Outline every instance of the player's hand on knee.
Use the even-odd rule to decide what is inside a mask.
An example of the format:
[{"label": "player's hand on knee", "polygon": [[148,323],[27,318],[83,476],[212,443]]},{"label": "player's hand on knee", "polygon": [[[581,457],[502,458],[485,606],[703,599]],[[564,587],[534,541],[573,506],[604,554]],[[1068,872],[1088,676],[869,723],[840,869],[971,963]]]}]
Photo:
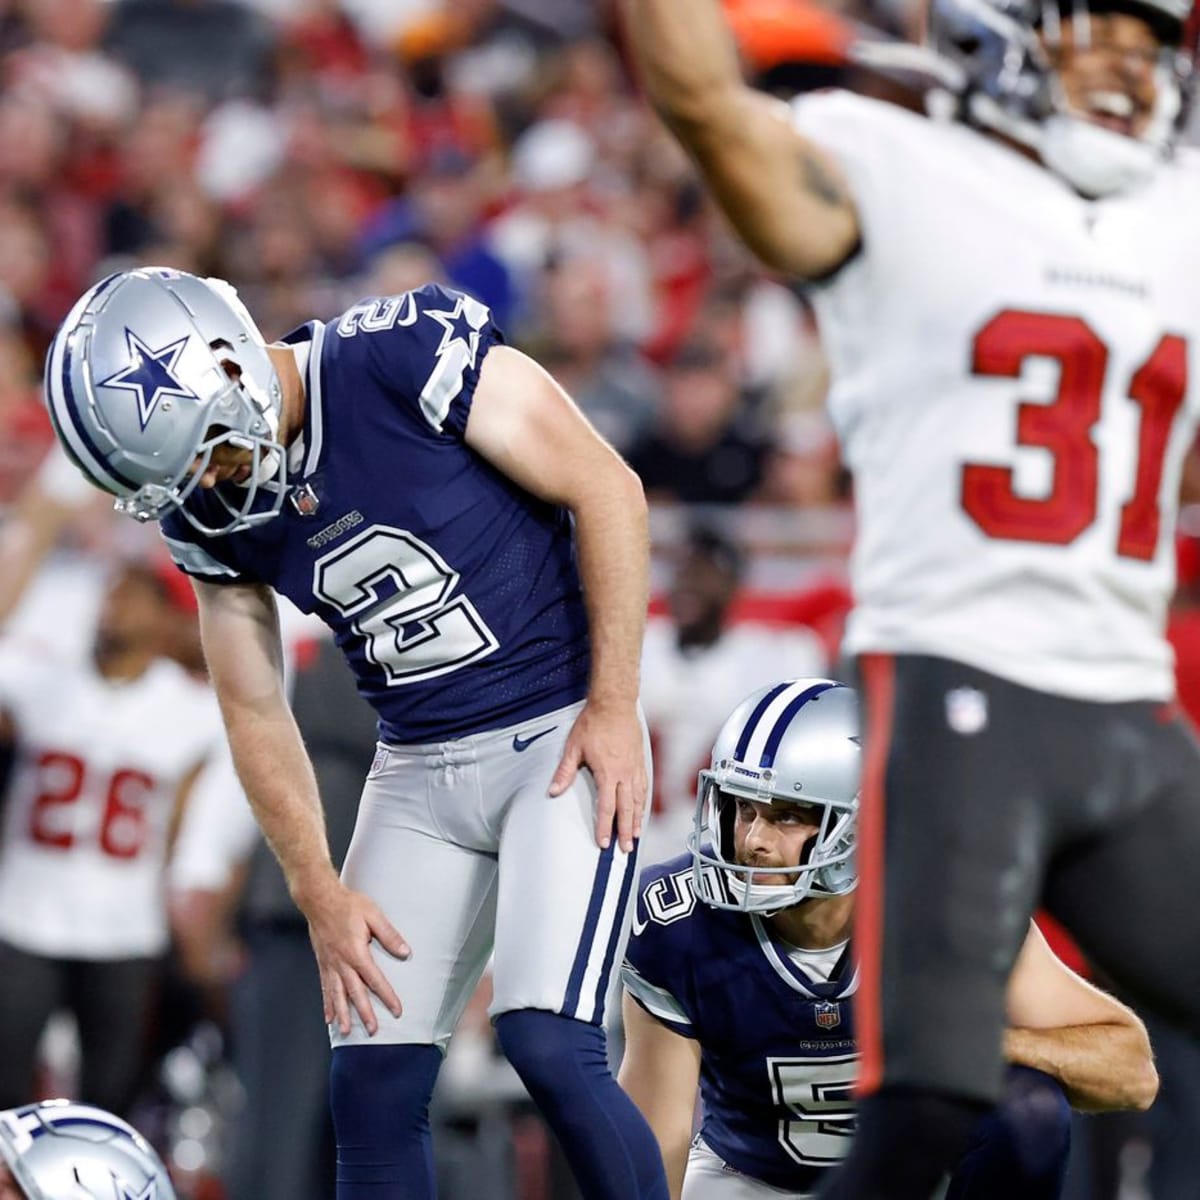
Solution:
[{"label": "player's hand on knee", "polygon": [[369,1035],[379,1030],[371,995],[378,998],[393,1015],[399,1017],[402,1011],[401,1001],[371,953],[371,942],[375,941],[396,958],[407,959],[412,953],[404,938],[369,897],[339,885],[308,911],[310,934],[320,973],[326,1023],[336,1023],[343,1036],[351,1031],[351,1010],[356,1011]]},{"label": "player's hand on knee", "polygon": [[581,766],[589,767],[598,787],[595,832],[597,844],[603,848],[610,844],[615,823],[619,846],[628,853],[640,835],[647,792],[647,779],[642,729],[635,705],[602,705],[589,701],[579,715],[569,736],[549,790],[551,796],[561,795],[570,785]]}]

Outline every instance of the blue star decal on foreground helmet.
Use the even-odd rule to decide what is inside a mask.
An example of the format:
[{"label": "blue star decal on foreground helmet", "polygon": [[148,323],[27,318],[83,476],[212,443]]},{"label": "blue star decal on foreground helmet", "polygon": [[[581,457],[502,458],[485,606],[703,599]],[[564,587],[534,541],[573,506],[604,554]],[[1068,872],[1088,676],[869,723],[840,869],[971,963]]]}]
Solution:
[{"label": "blue star decal on foreground helmet", "polygon": [[452,310],[427,310],[426,315],[442,326],[445,331],[435,352],[439,358],[453,347],[455,343],[462,343],[467,355],[469,365],[474,366],[478,339],[478,331],[471,323],[464,310],[464,299],[460,296]]},{"label": "blue star decal on foreground helmet", "polygon": [[187,399],[199,400],[198,396],[184,385],[175,374],[176,365],[189,339],[185,336],[157,350],[152,350],[131,330],[126,328],[125,332],[130,361],[128,366],[99,382],[99,386],[121,389],[136,392],[140,425],[144,431],[155,411],[162,396],[176,396]]}]

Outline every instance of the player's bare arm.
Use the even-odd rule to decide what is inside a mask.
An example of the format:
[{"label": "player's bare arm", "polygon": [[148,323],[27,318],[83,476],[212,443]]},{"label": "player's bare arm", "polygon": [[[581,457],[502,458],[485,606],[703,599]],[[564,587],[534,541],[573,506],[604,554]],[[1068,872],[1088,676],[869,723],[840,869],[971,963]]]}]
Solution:
[{"label": "player's bare arm", "polygon": [[1005,1034],[1005,1052],[1009,1061],[1039,1069],[1058,1079],[1074,1108],[1091,1112],[1148,1108],[1157,1094],[1158,1080],[1148,1035],[1142,1022],[1130,1009],[1084,980],[1056,957],[1037,927],[1032,925],[1010,979],[1007,1002],[1009,1027]]},{"label": "player's bare arm", "polygon": [[618,1082],[642,1113],[653,1132],[661,1150],[666,1170],[671,1200],[680,1200],[692,1134],[702,1050],[698,1041],[677,1034],[652,1017],[626,993],[623,997],[623,1017],[626,1041]]},{"label": "player's bare arm", "polygon": [[73,468],[56,449],[47,457],[39,471],[25,486],[12,506],[0,531],[0,623],[7,621],[21,601],[45,559],[67,527],[84,512],[111,506],[111,499],[79,478]]},{"label": "player's bare arm", "polygon": [[548,373],[521,352],[502,346],[492,350],[484,362],[466,430],[466,442],[513,481],[544,500],[564,505],[572,512],[592,647],[592,664],[587,703],[576,722],[549,791],[560,795],[583,764],[591,770],[599,790],[595,834],[601,847],[610,844],[615,813],[619,845],[628,852],[640,833],[647,788],[642,732],[637,712],[641,648],[648,594],[648,538],[646,505],[640,481],[596,431]]},{"label": "player's bare arm", "polygon": [[745,85],[732,37],[715,0],[623,0],[626,20],[648,99],[697,163],[714,196],[749,248],[771,267],[803,280],[823,277],[837,269],[855,250],[861,237],[857,211],[846,182],[828,154],[794,130],[785,105]]},{"label": "player's bare arm", "polygon": [[165,851],[168,860],[174,852],[190,797],[195,785],[205,766],[205,760],[201,759],[182,778],[176,790],[168,826]]},{"label": "player's bare arm", "polygon": [[221,706],[237,771],[261,829],[284,871],[291,894],[307,918],[321,977],[326,1022],[336,1022],[344,1035],[350,1032],[352,1007],[371,1034],[378,1028],[370,996],[373,992],[396,1016],[401,1012],[400,1000],[372,957],[369,943],[376,939],[390,954],[407,958],[410,949],[372,900],[343,886],[331,862],[320,801],[313,771],[284,693],[277,613],[273,596],[266,587],[196,583],[201,628],[206,657]]}]

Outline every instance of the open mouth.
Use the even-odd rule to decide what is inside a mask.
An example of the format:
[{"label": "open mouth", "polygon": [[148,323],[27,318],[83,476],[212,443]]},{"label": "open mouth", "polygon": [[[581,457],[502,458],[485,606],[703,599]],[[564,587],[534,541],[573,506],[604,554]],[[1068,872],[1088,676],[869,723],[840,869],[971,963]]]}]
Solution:
[{"label": "open mouth", "polygon": [[1142,110],[1127,93],[1116,91],[1098,91],[1091,92],[1086,96],[1084,115],[1092,123],[1125,136],[1134,136],[1143,116]]}]

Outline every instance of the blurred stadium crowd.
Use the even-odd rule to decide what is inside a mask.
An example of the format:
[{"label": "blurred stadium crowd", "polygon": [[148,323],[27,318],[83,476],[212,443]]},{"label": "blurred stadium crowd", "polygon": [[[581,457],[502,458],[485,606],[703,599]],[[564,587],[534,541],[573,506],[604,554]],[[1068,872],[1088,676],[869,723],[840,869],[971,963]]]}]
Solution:
[{"label": "blurred stadium crowd", "polygon": [[[102,274],[142,262],[229,278],[273,339],[310,316],[330,317],[358,299],[441,279],[487,302],[510,338],[549,368],[641,475],[654,506],[656,593],[645,658],[645,702],[656,738],[658,827],[645,850],[650,858],[681,850],[699,761],[731,700],[778,676],[832,670],[846,595],[841,572],[851,529],[846,483],[822,406],[826,369],[804,299],[756,268],[717,218],[684,157],[635,94],[611,4],[588,0],[0,0],[0,508],[0,616],[9,618],[0,666],[0,707],[13,714],[36,647],[100,665],[94,630],[199,667],[189,588],[161,567],[156,532],[120,522],[44,457],[52,437],[40,396],[42,355],[73,298]],[[167,1153],[182,1196],[198,1200],[310,1200],[330,1194],[320,999],[303,923],[239,803],[228,765],[195,749],[178,788],[179,820],[152,820],[164,944],[147,943],[145,1043],[107,1031],[94,1006],[49,1024],[39,1043],[33,1087],[40,1093],[80,1089],[80,1056],[121,1045],[128,1069],[117,1093],[91,1097],[126,1111]],[[537,1118],[492,1046],[481,997],[454,1047],[439,1089],[441,1175],[448,1200],[565,1200],[575,1194]],[[1200,1145],[1200,1063],[1158,1030],[1164,1094],[1149,1118],[1092,1121],[1079,1141],[1076,1198],[1181,1200],[1200,1195],[1200,1168],[1188,1193],[1151,1182],[1167,1161]],[[292,620],[295,705],[324,784],[334,846],[345,846],[374,727],[329,648],[302,620]],[[848,81],[837,57],[850,18],[902,36],[912,17],[899,2],[839,13],[771,0],[727,4],[751,66],[767,87],[789,90]],[[1182,701],[1200,710],[1200,553],[1184,538],[1176,630]],[[13,807],[37,796],[9,788],[0,893],[11,903],[14,844],[33,827]],[[138,630],[106,627],[104,597],[119,586],[145,589]],[[17,781],[32,752],[10,719],[10,778]],[[130,558],[151,565],[131,583],[111,565]],[[28,996],[18,959],[0,989]],[[51,1006],[81,1009],[77,980]],[[54,822],[36,828],[42,840],[69,836]],[[168,915],[174,947],[163,959]]]}]

